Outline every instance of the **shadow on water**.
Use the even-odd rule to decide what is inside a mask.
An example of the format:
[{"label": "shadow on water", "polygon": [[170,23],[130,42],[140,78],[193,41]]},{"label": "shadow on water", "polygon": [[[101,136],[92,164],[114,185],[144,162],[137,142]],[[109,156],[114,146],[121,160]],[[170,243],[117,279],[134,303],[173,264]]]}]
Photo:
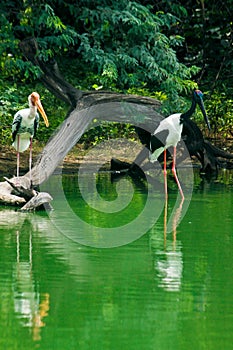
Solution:
[{"label": "shadow on water", "polygon": [[[179,222],[185,203],[176,199],[172,179],[169,184],[169,199],[162,208],[159,218],[150,230],[140,238],[129,244],[115,248],[106,249],[84,246],[68,238],[56,228],[46,213],[22,213],[3,208],[0,209],[0,257],[1,261],[0,278],[0,325],[1,331],[0,348],[9,349],[72,349],[156,349],[186,349],[191,346],[196,349],[231,349],[233,329],[232,302],[232,269],[233,259],[232,254],[233,232],[232,201],[233,181],[232,172],[221,172],[217,179],[206,180],[194,174],[195,181],[191,202],[183,219]],[[64,181],[66,196],[76,213],[88,210],[81,201],[75,178],[68,176]],[[98,188],[103,198],[114,200],[116,196],[116,189],[111,190],[111,180],[106,181],[107,174],[98,174]],[[146,188],[140,187],[135,194],[136,200],[143,209]],[[132,211],[138,209],[132,206]]]}]

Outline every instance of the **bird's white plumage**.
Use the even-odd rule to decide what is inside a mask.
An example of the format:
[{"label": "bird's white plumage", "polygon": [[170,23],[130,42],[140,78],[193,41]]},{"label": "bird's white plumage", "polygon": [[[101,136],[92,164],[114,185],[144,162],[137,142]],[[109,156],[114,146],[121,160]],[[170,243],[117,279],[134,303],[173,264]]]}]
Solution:
[{"label": "bird's white plumage", "polygon": [[181,113],[171,114],[168,118],[163,119],[160,123],[158,127],[155,131],[153,135],[155,135],[161,131],[166,130],[170,131],[169,132],[166,141],[166,148],[172,146],[176,146],[179,141],[180,141],[181,137],[182,130],[183,128],[183,124],[180,123],[180,119]]},{"label": "bird's white plumage", "polygon": [[[31,107],[29,108],[23,109],[17,112],[14,117],[13,122],[12,133],[16,130],[17,126],[17,122],[20,123],[17,134],[18,134],[12,144],[13,147],[20,152],[24,152],[29,147],[30,143],[30,138],[34,136],[34,128],[35,118],[39,119],[39,116],[37,112],[35,107]],[[18,143],[18,135],[20,136],[19,141]]]},{"label": "bird's white plumage", "polygon": [[180,124],[180,119],[181,113],[175,113],[166,118],[162,120],[157,128],[154,132],[153,135],[155,136],[159,133],[165,130],[168,130],[168,135],[166,139],[166,143],[164,146],[157,149],[151,154],[150,155],[150,161],[154,163],[163,152],[166,149],[172,146],[176,147],[178,143],[181,139],[181,136],[183,128],[183,124],[181,122]]},{"label": "bird's white plumage", "polygon": [[161,147],[157,149],[152,153],[150,151],[149,158],[150,162],[153,163],[156,161],[157,161],[158,157],[164,152],[165,148],[166,147]]},{"label": "bird's white plumage", "polygon": [[28,133],[22,133],[24,134],[20,134],[20,138],[18,143],[18,135],[15,140],[12,144],[13,147],[19,152],[23,152],[27,150],[30,144],[30,134]]}]

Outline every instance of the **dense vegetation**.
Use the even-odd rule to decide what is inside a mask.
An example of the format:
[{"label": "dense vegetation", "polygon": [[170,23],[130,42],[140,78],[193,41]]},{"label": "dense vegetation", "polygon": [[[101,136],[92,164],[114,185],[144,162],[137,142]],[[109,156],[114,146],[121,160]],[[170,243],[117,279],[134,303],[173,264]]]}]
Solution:
[{"label": "dense vegetation", "polygon": [[[39,2],[32,0],[9,0],[1,5],[0,21],[1,25],[0,36],[0,79],[0,135],[1,143],[10,144],[11,124],[14,113],[19,109],[27,105],[27,96],[32,91],[39,91],[51,123],[50,129],[46,131],[41,122],[39,138],[45,141],[66,115],[69,107],[57,99],[40,83],[40,69],[24,59],[20,47],[20,42],[29,37],[35,37],[39,46],[39,56],[46,62],[56,59],[63,75],[74,86],[81,89],[105,89],[151,96],[162,100],[164,113],[185,109],[190,97],[190,90],[196,85],[206,93],[205,103],[214,132],[225,137],[230,137],[233,123],[232,99],[233,91],[233,47],[232,14],[233,0],[220,1],[216,0],[197,1],[191,0],[185,2],[164,0],[159,1],[147,0],[136,1],[122,0],[80,0],[75,2],[71,0],[43,0]],[[131,128],[122,129],[116,125],[105,126],[103,128],[106,135],[123,133],[130,134]],[[102,131],[101,127],[92,135],[84,135],[83,142],[91,139],[95,143],[97,138],[101,138]]]}]

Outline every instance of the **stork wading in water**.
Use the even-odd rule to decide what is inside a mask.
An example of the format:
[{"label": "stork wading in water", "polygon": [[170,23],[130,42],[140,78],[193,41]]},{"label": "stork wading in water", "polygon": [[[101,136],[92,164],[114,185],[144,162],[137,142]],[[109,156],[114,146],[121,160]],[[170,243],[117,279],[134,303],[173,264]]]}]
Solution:
[{"label": "stork wading in water", "polygon": [[164,151],[164,173],[165,195],[167,199],[167,181],[166,158],[166,152],[167,148],[173,146],[174,150],[173,153],[173,157],[172,172],[174,176],[178,186],[182,199],[184,199],[184,195],[176,171],[176,148],[178,143],[181,139],[181,135],[184,121],[192,116],[195,110],[197,104],[199,105],[205,121],[209,130],[210,130],[210,126],[208,118],[205,109],[203,101],[203,94],[200,90],[194,89],[193,92],[192,104],[190,108],[187,112],[181,113],[177,113],[173,114],[166,118],[162,120],[157,128],[151,136],[150,143],[150,162],[155,162]]},{"label": "stork wading in water", "polygon": [[12,146],[16,149],[17,153],[17,177],[19,177],[20,153],[26,151],[30,147],[29,161],[29,165],[30,181],[31,182],[32,153],[32,140],[34,136],[35,138],[36,133],[39,123],[39,114],[37,113],[37,109],[43,117],[45,124],[48,128],[49,124],[48,119],[41,103],[39,94],[36,92],[32,92],[28,97],[29,104],[29,108],[23,109],[17,112],[14,117],[12,127],[12,136],[13,142]]}]

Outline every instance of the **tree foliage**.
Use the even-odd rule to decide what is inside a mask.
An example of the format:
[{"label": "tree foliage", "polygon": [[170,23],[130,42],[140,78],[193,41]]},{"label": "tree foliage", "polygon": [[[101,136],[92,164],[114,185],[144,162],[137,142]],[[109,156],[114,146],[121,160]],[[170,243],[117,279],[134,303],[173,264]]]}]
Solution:
[{"label": "tree foliage", "polygon": [[[0,85],[1,99],[0,111],[2,124],[8,127],[8,116],[26,101],[26,97],[33,89],[41,74],[40,68],[25,60],[20,49],[20,42],[29,37],[35,37],[39,46],[38,56],[46,63],[56,59],[63,74],[70,83],[81,89],[109,89],[126,92],[133,92],[149,96],[162,97],[164,112],[185,109],[186,100],[181,97],[190,94],[190,89],[197,84],[214,100],[218,101],[219,97],[228,108],[221,108],[214,114],[216,127],[224,127],[226,109],[228,125],[232,125],[232,112],[229,112],[229,101],[232,97],[233,88],[232,81],[233,62],[232,57],[232,10],[233,0],[220,1],[216,0],[197,1],[191,0],[186,2],[165,0],[159,2],[151,0],[94,0],[81,0],[77,2],[70,0],[10,0],[1,4],[0,25],[0,63],[1,69],[0,76],[2,81]],[[50,97],[49,108],[59,123],[60,117],[53,104],[55,99]],[[45,96],[49,96],[48,92],[40,86],[40,90]],[[207,100],[207,107],[214,108]],[[2,136],[8,134],[2,128]]]},{"label": "tree foliage", "polygon": [[188,67],[178,61],[174,47],[182,42],[182,37],[178,35],[169,38],[163,28],[168,28],[176,23],[179,19],[174,15],[160,11],[153,14],[153,6],[144,6],[137,2],[125,0],[117,1],[81,1],[77,2],[51,1],[47,0],[39,2],[29,1],[15,2],[6,3],[1,19],[4,29],[3,48],[4,60],[2,60],[2,66],[8,75],[12,74],[13,69],[17,72],[23,72],[26,78],[38,76],[40,72],[28,62],[24,61],[18,48],[19,40],[29,36],[36,36],[40,49],[39,56],[45,61],[55,58],[60,60],[73,58],[72,65],[76,70],[76,79],[80,78],[79,70],[83,70],[86,77],[91,76],[96,80],[96,84],[104,87],[125,90],[131,87],[139,87],[146,86],[157,91],[165,91],[174,95],[176,91],[180,92],[186,85],[192,74],[197,72],[197,68],[193,66]]}]

